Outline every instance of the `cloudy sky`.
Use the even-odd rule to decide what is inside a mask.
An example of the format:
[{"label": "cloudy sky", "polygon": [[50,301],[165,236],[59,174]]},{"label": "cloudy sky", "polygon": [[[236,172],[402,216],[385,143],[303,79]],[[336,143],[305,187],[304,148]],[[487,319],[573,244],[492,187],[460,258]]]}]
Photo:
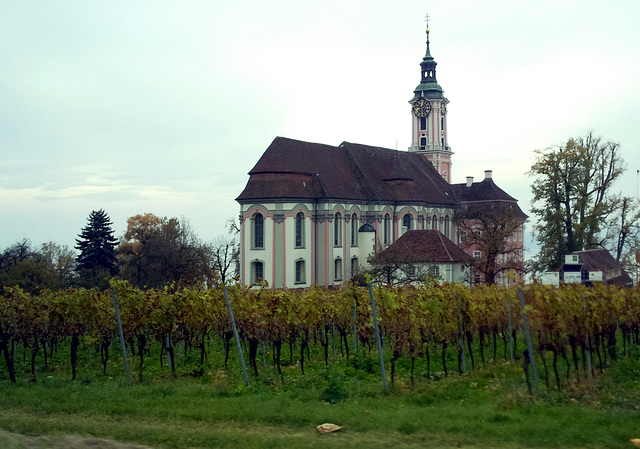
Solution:
[{"label": "cloudy sky", "polygon": [[252,167],[276,135],[334,145],[347,141],[405,150],[410,142],[410,107],[407,103],[420,79],[420,63],[425,51],[424,14],[430,14],[431,51],[438,64],[437,76],[449,101],[449,142],[454,152],[453,182],[464,182],[467,175],[482,179],[485,169],[493,169],[494,180],[529,210],[531,179],[525,175],[533,162],[533,152],[591,130],[621,144],[628,170],[615,189],[636,196],[640,161],[640,91],[637,80],[640,69],[640,3],[636,0],[603,2],[586,0],[393,2],[372,0],[278,1],[108,1],[0,1],[0,250],[25,237],[37,245],[49,240],[72,247],[91,210],[105,209],[112,219],[117,237],[124,233],[128,216],[145,213],[188,219],[199,236],[207,241],[224,232],[224,221],[239,214],[234,198],[242,191]]}]

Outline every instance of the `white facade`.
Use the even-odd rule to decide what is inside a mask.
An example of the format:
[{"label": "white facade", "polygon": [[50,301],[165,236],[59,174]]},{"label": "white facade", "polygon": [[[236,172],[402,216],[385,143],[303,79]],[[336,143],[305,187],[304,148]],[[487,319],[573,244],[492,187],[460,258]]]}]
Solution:
[{"label": "white facade", "polygon": [[[262,280],[276,288],[288,288],[307,287],[313,284],[326,286],[339,285],[353,277],[358,267],[363,267],[372,253],[389,245],[409,229],[438,229],[450,238],[455,239],[455,228],[453,224],[453,209],[416,206],[399,206],[380,204],[316,203],[263,203],[263,204],[241,204],[241,282],[248,285],[257,284]],[[365,223],[370,225],[373,232],[361,229]]]}]

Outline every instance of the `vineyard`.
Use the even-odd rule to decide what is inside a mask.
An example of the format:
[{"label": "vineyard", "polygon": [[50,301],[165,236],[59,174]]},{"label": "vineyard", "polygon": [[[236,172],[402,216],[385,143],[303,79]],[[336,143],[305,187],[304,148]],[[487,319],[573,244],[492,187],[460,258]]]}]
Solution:
[{"label": "vineyard", "polygon": [[[527,346],[533,349],[539,372],[549,386],[559,389],[572,378],[576,380],[601,372],[611,359],[625,355],[631,346],[640,344],[640,290],[601,286],[587,287],[575,285],[558,288],[536,285],[512,288],[492,286],[465,287],[461,285],[426,283],[422,286],[409,288],[378,287],[372,290],[386,362],[392,384],[397,378],[396,367],[401,361],[413,385],[416,378],[429,379],[435,373],[446,376],[500,360],[524,359],[525,369],[529,364]],[[79,350],[92,351],[105,374],[113,358],[122,355],[113,297],[117,298],[127,352],[134,357],[138,381],[142,381],[146,361],[153,350],[174,376],[178,374],[176,347],[205,364],[210,358],[208,352],[215,341],[223,346],[225,368],[235,359],[232,328],[223,289],[141,290],[119,281],[113,283],[113,289],[104,291],[77,289],[44,292],[33,296],[17,288],[6,288],[0,299],[0,344],[7,375],[13,383],[20,374],[14,367],[20,353],[30,367],[29,377],[35,381],[39,370],[61,346],[67,348],[71,378],[75,380],[80,369],[78,361]],[[303,375],[308,362],[331,364],[336,360],[355,359],[358,351],[368,353],[375,350],[376,340],[369,289],[348,284],[340,289],[275,290],[267,288],[226,287],[237,327],[253,378],[260,378],[260,352],[283,380],[283,365],[297,367]],[[414,375],[417,363],[420,367],[420,376]]]}]

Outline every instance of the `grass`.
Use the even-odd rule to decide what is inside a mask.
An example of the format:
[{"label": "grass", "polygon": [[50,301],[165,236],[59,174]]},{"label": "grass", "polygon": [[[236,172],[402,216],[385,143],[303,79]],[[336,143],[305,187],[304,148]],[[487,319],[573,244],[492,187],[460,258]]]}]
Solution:
[{"label": "grass", "polygon": [[[406,362],[399,363],[395,385],[386,392],[382,391],[379,374],[350,366],[336,357],[328,368],[321,362],[306,363],[306,375],[301,375],[298,365],[283,366],[284,380],[270,367],[261,367],[260,379],[252,378],[251,387],[244,387],[241,374],[237,369],[224,370],[214,364],[206,365],[201,376],[170,376],[167,370],[158,369],[157,358],[149,362],[144,382],[128,385],[117,360],[103,376],[98,368],[84,364],[77,381],[71,381],[62,361],[50,360],[49,369],[37,372],[37,382],[30,382],[24,365],[17,384],[11,384],[0,370],[0,447],[13,449],[85,447],[127,449],[142,445],[154,448],[373,448],[399,447],[414,448],[629,448],[629,438],[640,437],[640,359],[637,352],[618,361],[591,382],[569,383],[560,391],[542,387],[536,398],[528,395],[521,366],[509,363],[490,364],[462,376],[452,372],[446,379],[440,371],[427,381],[424,370],[417,370],[415,386],[409,386]],[[320,435],[314,427],[325,422],[341,425],[344,429],[331,434]],[[182,360],[183,372],[191,372],[192,360]],[[375,367],[376,356],[370,354],[371,364],[362,364]]]}]

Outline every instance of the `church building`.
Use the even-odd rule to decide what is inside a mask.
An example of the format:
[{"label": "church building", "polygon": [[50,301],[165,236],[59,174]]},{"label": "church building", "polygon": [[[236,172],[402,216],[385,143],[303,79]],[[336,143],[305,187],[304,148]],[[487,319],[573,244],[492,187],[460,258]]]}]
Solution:
[{"label": "church building", "polygon": [[[517,205],[517,201],[495,185],[489,171],[482,182],[469,181],[465,184],[451,185],[452,152],[448,142],[447,123],[447,107],[449,103],[436,79],[436,63],[430,52],[429,32],[427,28],[427,51],[421,63],[421,79],[409,102],[412,122],[412,142],[407,152],[347,142],[334,146],[276,137],[250,172],[246,187],[236,199],[240,205],[240,251],[241,283],[252,285],[265,281],[273,288],[307,287],[314,284],[325,286],[339,285],[351,278],[373,253],[387,248],[409,230],[435,230],[477,258],[477,249],[465,247],[454,221],[456,211],[464,204],[502,202],[516,208],[526,218]],[[515,257],[522,257],[523,234],[513,236]]]}]

